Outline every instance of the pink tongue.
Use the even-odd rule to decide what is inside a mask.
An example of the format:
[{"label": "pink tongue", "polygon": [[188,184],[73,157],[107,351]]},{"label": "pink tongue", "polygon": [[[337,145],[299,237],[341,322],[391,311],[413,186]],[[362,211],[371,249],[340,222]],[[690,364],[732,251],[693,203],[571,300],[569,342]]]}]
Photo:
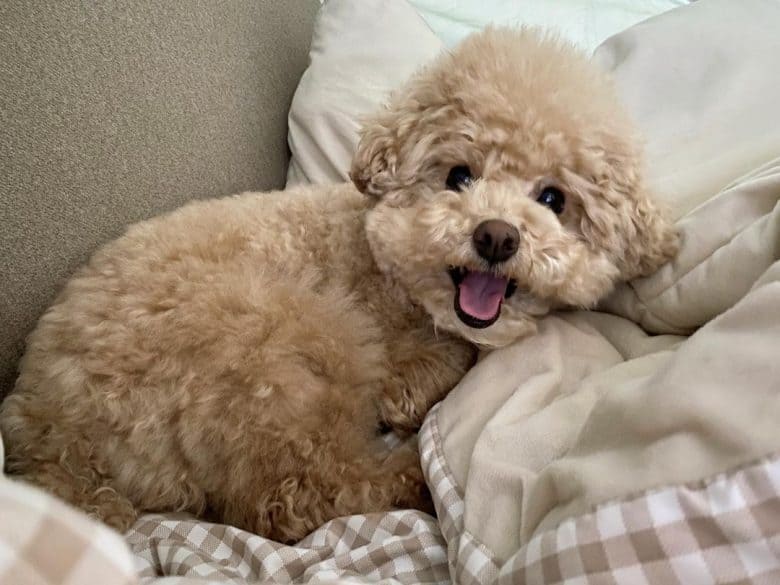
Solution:
[{"label": "pink tongue", "polygon": [[500,308],[501,301],[506,291],[507,279],[502,277],[495,276],[489,273],[474,271],[470,271],[459,285],[459,303],[462,310],[471,316],[481,320],[491,320],[497,315]]}]

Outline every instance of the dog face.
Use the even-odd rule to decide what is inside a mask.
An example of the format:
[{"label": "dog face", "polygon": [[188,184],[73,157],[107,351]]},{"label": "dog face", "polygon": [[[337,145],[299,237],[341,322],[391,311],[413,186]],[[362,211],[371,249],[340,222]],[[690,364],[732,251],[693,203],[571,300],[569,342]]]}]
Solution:
[{"label": "dog face", "polygon": [[642,185],[640,153],[629,122],[619,106],[609,79],[576,51],[537,32],[491,29],[470,38],[417,75],[364,129],[350,175],[358,188],[376,201],[367,218],[367,234],[377,265],[405,287],[413,300],[423,305],[438,326],[482,346],[499,347],[535,331],[535,319],[558,306],[590,307],[611,290],[616,282],[652,272],[675,253],[678,239],[673,228],[647,196]]}]

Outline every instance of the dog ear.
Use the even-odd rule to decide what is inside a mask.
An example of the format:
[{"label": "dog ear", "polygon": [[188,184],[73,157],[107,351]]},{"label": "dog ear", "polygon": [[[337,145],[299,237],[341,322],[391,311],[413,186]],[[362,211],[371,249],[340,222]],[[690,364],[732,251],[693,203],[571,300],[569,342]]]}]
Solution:
[{"label": "dog ear", "polygon": [[627,255],[628,261],[623,268],[626,280],[640,276],[648,276],[665,264],[675,256],[680,247],[680,240],[678,231],[671,219],[669,211],[658,204],[644,191],[640,191],[635,197],[633,207],[633,212],[630,218],[635,227],[637,238],[633,246],[629,241],[628,249],[632,252]]},{"label": "dog ear", "polygon": [[669,212],[654,201],[643,189],[634,194],[627,219],[631,226],[627,231],[629,235],[636,235],[626,239],[626,246],[621,271],[624,279],[628,280],[638,277],[650,275],[677,254],[679,247],[679,236],[677,230],[669,216]]},{"label": "dog ear", "polygon": [[588,182],[589,186],[581,191],[584,213],[581,223],[581,230],[587,239],[610,253],[622,279],[626,281],[653,273],[676,254],[679,246],[678,233],[666,209],[653,200],[642,182],[639,155],[621,140],[619,146],[611,148],[595,147],[589,150],[590,168],[597,170]]},{"label": "dog ear", "polygon": [[378,198],[392,187],[398,161],[398,142],[393,125],[393,120],[388,111],[367,121],[361,132],[357,150],[352,162],[350,173],[350,177],[358,190],[367,195]]}]

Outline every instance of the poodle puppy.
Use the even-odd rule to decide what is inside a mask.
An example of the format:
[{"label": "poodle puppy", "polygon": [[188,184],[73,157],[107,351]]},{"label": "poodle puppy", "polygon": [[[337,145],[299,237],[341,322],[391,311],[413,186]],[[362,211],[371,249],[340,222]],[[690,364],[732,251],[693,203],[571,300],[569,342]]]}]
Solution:
[{"label": "poodle puppy", "polygon": [[289,543],[335,516],[430,505],[413,439],[390,451],[380,439],[381,426],[409,434],[418,428],[429,407],[446,395],[474,362],[476,349],[499,347],[535,332],[535,320],[555,307],[591,307],[618,282],[651,273],[675,253],[677,235],[643,186],[640,150],[607,76],[571,47],[533,30],[493,29],[473,36],[420,72],[364,128],[351,172],[354,183],[201,201],[129,228],[124,236],[100,249],[66,286],[30,336],[15,389],[2,406],[0,425],[7,444],[9,473],[43,487],[122,531],[143,511],[187,511]]}]

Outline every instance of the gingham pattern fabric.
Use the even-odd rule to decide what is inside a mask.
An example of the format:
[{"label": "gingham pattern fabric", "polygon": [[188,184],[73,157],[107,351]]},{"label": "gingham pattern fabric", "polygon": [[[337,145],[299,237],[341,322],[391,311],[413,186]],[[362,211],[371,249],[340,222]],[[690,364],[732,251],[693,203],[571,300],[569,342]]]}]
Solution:
[{"label": "gingham pattern fabric", "polygon": [[465,585],[494,583],[498,574],[498,563],[486,548],[463,528],[464,503],[461,489],[454,480],[441,450],[441,442],[437,422],[438,403],[428,414],[419,435],[419,441],[422,465],[433,499],[442,533],[447,543],[447,552],[448,564],[453,582]]},{"label": "gingham pattern fabric", "polygon": [[452,478],[442,454],[435,409],[426,421],[420,436],[423,466],[433,492],[442,529],[448,543],[449,562],[454,581],[460,584],[589,585],[612,585],[775,584],[780,583],[780,457],[774,456],[692,485],[672,486],[650,491],[630,499],[601,505],[593,513],[567,520],[556,528],[536,535],[520,550],[502,564],[463,527],[463,494]]},{"label": "gingham pattern fabric", "polygon": [[399,511],[390,513],[353,516],[334,520],[324,525],[295,546],[286,546],[232,527],[170,516],[148,515],[140,519],[128,533],[126,539],[135,555],[142,582],[149,582],[162,575],[185,577],[180,583],[190,583],[197,579],[204,579],[211,583],[320,583],[331,582],[445,584],[450,583],[444,542],[435,519],[423,513],[410,511]]},{"label": "gingham pattern fabric", "polygon": [[109,585],[131,585],[138,582],[130,553],[119,535],[36,488],[4,478],[0,474],[0,585],[77,585],[94,584]]},{"label": "gingham pattern fabric", "polygon": [[295,546],[285,546],[234,528],[175,516],[148,515],[140,519],[126,536],[134,557],[118,535],[35,488],[0,478],[0,583],[17,585],[80,584],[132,585],[139,582],[160,585],[200,585],[232,583],[450,583],[450,576],[457,584],[604,585],[763,584],[780,583],[780,459],[777,455],[692,485],[666,487],[598,507],[593,513],[566,520],[555,529],[538,534],[503,564],[463,528],[463,495],[443,459],[435,409],[424,425],[420,438],[423,465],[434,494],[441,526],[423,513],[404,511],[344,518],[329,522]]}]

